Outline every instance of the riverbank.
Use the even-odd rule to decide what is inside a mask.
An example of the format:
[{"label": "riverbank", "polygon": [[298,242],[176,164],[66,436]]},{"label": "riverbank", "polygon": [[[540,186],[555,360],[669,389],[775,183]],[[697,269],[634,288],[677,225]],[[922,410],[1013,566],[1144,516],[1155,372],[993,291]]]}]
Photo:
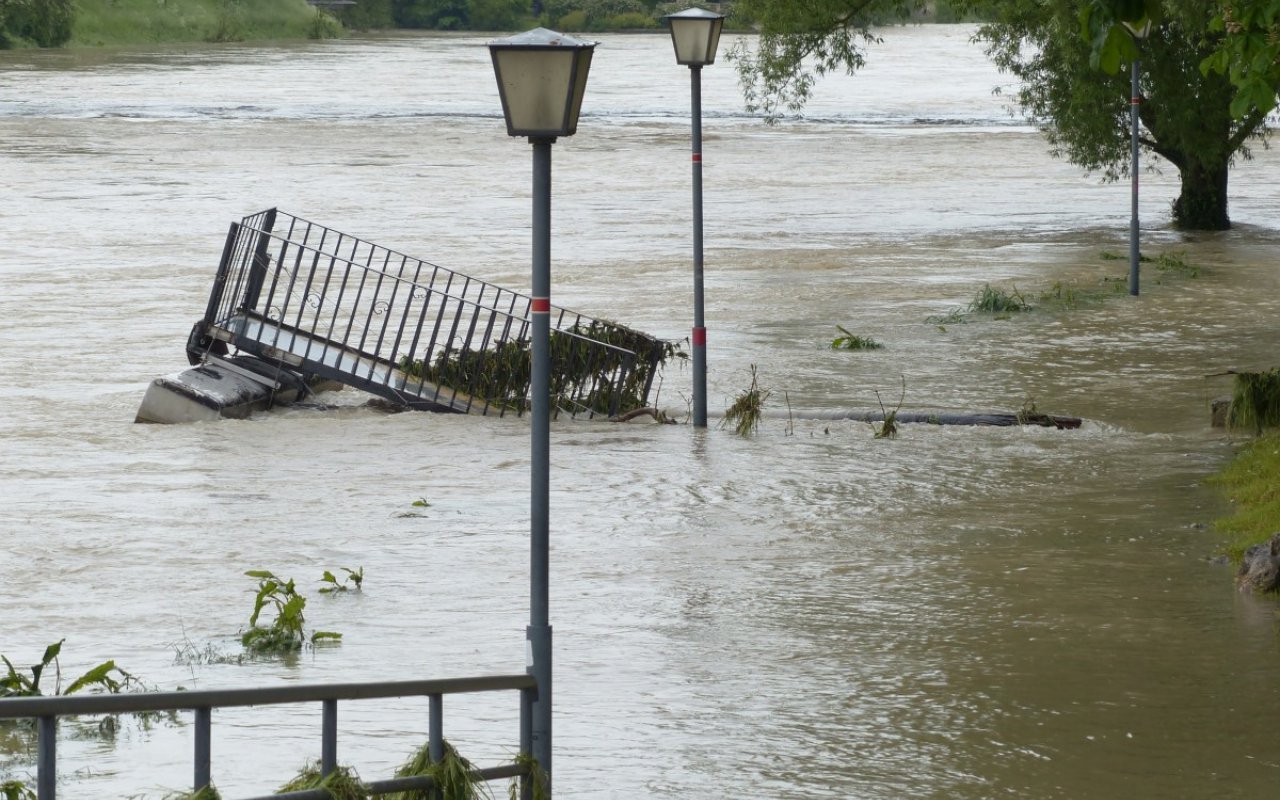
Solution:
[{"label": "riverbank", "polygon": [[220,42],[286,39],[331,38],[340,34],[342,28],[330,16],[309,5],[305,0],[257,0],[253,3],[232,3],[225,0],[120,0],[77,0],[69,46],[92,47],[178,42]]},{"label": "riverbank", "polygon": [[1224,491],[1235,507],[1233,514],[1217,521],[1217,530],[1225,536],[1224,550],[1234,561],[1239,561],[1243,553],[1251,546],[1268,540],[1272,534],[1280,530],[1280,430],[1273,430],[1261,436],[1248,445],[1214,480]]}]

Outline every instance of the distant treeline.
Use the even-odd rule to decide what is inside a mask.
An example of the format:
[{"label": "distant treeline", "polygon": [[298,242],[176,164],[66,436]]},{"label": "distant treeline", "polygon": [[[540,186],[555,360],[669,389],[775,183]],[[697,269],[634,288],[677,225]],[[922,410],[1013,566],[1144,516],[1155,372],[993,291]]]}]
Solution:
[{"label": "distant treeline", "polygon": [[[19,46],[56,47],[68,44],[91,46],[161,42],[323,38],[340,35],[342,29],[382,29],[403,28],[441,30],[516,31],[539,25],[568,32],[589,32],[658,29],[664,16],[694,4],[689,0],[674,3],[667,0],[355,0],[355,5],[313,8],[304,0],[0,0],[0,48]],[[727,1],[698,3],[726,14],[729,29],[749,30],[755,22],[739,4]],[[916,19],[950,23],[965,18],[950,0],[938,0]],[[899,19],[876,20],[889,25]]]}]

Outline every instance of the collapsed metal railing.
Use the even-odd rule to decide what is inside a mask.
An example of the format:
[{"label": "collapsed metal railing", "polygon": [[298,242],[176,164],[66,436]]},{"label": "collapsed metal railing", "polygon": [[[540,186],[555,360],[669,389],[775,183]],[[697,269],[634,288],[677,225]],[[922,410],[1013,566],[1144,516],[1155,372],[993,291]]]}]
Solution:
[{"label": "collapsed metal railing", "polygon": [[[530,297],[403,254],[271,208],[232,224],[204,317],[194,327],[188,342],[188,355],[195,364],[209,352],[225,352],[227,345],[318,377],[343,382],[408,407],[468,413],[521,414],[528,408]],[[647,405],[655,376],[665,358],[675,353],[674,345],[617,324],[553,307],[551,319],[552,393],[556,410],[574,414],[614,416]]]},{"label": "collapsed metal railing", "polygon": [[[315,702],[322,703],[320,774],[328,775],[338,768],[337,710],[339,701],[426,696],[429,700],[428,744],[432,762],[444,759],[443,695],[519,690],[520,753],[532,753],[532,705],[536,691],[535,677],[524,674],[449,679],[271,687],[265,688],[11,698],[0,699],[0,720],[37,719],[37,800],[56,800],[58,718],[79,715],[112,715],[125,713],[194,711],[194,755],[193,792],[212,783],[212,709],[219,708]],[[472,777],[483,782],[520,777],[523,797],[530,797],[532,775],[528,763],[516,763],[475,770]],[[389,778],[363,784],[371,796],[418,789],[427,790],[438,788],[429,776]],[[253,800],[288,798],[292,800],[328,800],[331,794],[321,789],[267,795]]]}]

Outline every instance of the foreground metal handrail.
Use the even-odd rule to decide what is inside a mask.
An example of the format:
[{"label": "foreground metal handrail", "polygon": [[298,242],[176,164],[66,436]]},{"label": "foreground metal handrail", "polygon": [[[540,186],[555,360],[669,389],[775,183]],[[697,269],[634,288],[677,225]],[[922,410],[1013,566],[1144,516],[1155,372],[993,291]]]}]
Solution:
[{"label": "foreground metal handrail", "polygon": [[[27,697],[0,699],[0,719],[37,719],[38,744],[37,765],[37,797],[41,800],[55,800],[57,719],[62,716],[194,710],[195,714],[193,790],[199,790],[211,783],[211,736],[212,708],[219,708],[313,702],[322,702],[321,775],[327,775],[337,769],[337,705],[339,701],[415,696],[429,697],[429,752],[434,762],[444,757],[443,718],[443,695],[516,690],[520,692],[520,752],[531,753],[531,709],[537,685],[533,675],[515,674],[445,679],[287,686],[169,692]],[[371,794],[377,795],[410,789],[434,789],[430,777],[388,779],[365,784]],[[527,782],[529,769],[521,765],[505,765],[473,771],[473,777],[486,781],[519,776]],[[268,796],[296,800],[324,800],[330,796],[324,791],[303,791]]]}]

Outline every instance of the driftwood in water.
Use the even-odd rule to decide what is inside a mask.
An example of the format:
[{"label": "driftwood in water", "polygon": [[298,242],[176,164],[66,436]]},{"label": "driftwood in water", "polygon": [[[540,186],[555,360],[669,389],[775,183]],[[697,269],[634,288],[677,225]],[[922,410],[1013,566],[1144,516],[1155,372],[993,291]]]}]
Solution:
[{"label": "driftwood in water", "polygon": [[[926,412],[908,412],[898,411],[894,416],[896,423],[915,423],[941,425],[982,426],[1002,426],[1029,425],[1062,429],[1077,429],[1083,424],[1080,418],[1029,412],[1008,413],[1002,412],[960,413]],[[829,420],[851,420],[882,424],[887,414],[883,411],[862,411],[853,410],[809,415],[795,415],[801,418]]]}]

